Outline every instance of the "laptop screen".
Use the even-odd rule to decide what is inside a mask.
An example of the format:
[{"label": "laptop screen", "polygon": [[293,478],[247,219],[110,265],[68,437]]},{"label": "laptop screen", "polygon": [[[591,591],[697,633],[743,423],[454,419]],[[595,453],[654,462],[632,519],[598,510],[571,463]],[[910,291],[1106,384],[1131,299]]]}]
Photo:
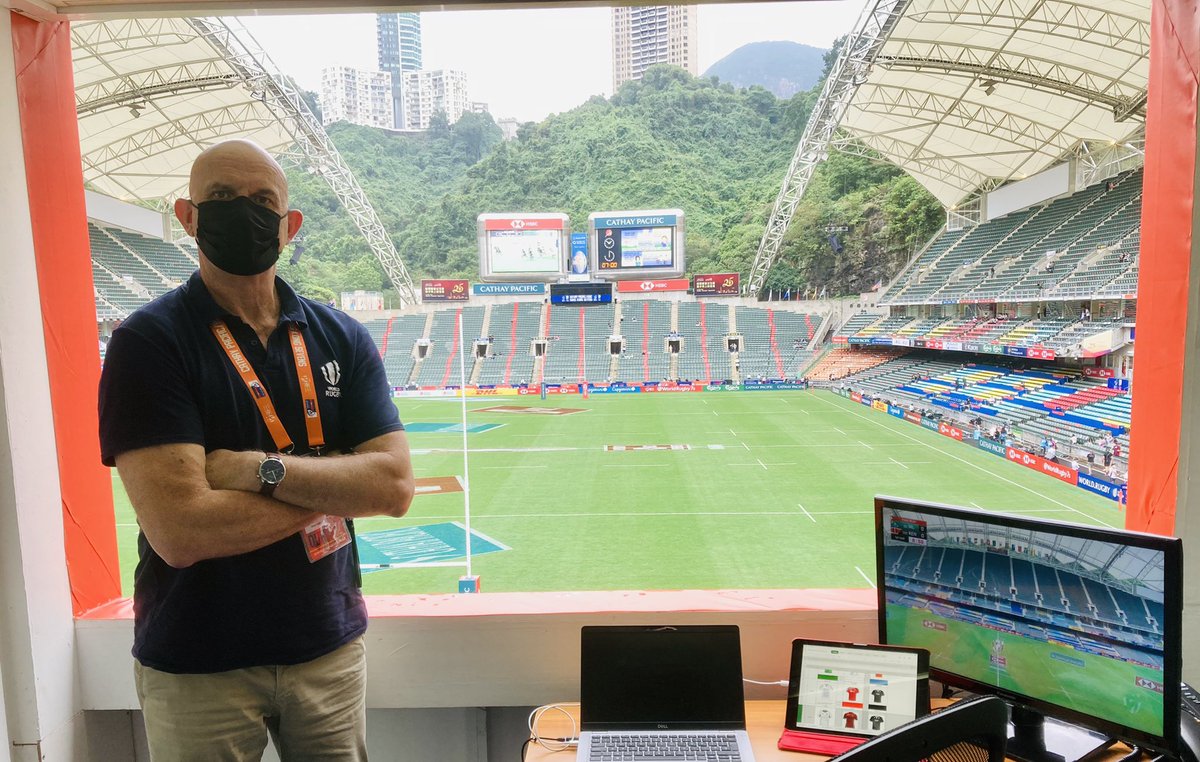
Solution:
[{"label": "laptop screen", "polygon": [[745,728],[739,631],[736,626],[582,627],[581,640],[581,726],[585,731],[663,729],[680,730]]}]

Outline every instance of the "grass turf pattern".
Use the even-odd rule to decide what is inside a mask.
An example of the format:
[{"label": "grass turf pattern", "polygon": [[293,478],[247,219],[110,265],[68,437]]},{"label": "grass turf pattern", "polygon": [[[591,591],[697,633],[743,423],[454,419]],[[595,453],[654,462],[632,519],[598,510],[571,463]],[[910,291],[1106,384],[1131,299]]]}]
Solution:
[{"label": "grass turf pattern", "polygon": [[[884,494],[1105,526],[1122,526],[1124,517],[1112,502],[825,391],[640,394],[605,396],[468,398],[468,424],[503,424],[481,433],[468,434],[472,527],[511,549],[473,559],[472,573],[481,575],[484,591],[808,588],[866,587],[874,581],[873,495]],[[463,568],[405,568],[367,574],[363,587],[368,594],[454,593]],[[408,435],[416,477],[463,476],[462,433],[413,432]],[[358,534],[464,519],[464,493],[417,496],[405,518],[375,517],[356,521]],[[133,511],[113,471],[123,591],[131,595],[137,531]],[[395,400],[405,423],[461,424],[460,400],[411,398]],[[499,405],[583,408],[583,412],[561,415],[474,411]],[[688,449],[632,449],[629,445],[688,445]]]},{"label": "grass turf pattern", "polygon": [[[1155,735],[1163,733],[1162,694],[1137,685],[1136,678],[1146,678],[1161,686],[1164,678],[1162,671],[1010,633],[1004,633],[940,616],[924,609],[915,609],[889,603],[887,607],[888,629],[896,642],[930,649],[930,665],[953,665],[956,672],[985,684],[991,684],[1020,695],[1031,696],[1090,715],[1105,718],[1119,718],[1119,722]],[[1006,664],[1002,667],[992,664],[993,643],[1000,641]],[[945,632],[931,630],[928,623],[936,623],[947,627]]]}]

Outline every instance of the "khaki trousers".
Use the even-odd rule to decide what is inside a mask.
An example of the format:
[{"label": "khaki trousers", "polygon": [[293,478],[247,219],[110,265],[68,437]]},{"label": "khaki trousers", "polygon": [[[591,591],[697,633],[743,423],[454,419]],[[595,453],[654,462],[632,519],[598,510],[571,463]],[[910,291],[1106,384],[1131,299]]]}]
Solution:
[{"label": "khaki trousers", "polygon": [[153,762],[240,762],[261,760],[269,735],[283,762],[366,762],[365,648],[361,637],[324,656],[299,665],[255,667],[210,674],[170,674],[135,663],[135,678]]}]

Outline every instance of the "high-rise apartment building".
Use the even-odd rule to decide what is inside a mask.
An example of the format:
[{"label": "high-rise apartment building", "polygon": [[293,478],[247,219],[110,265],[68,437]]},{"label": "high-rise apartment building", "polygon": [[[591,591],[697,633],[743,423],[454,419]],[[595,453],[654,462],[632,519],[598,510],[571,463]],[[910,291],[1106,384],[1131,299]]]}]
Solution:
[{"label": "high-rise apartment building", "polygon": [[671,5],[667,6],[619,7],[612,8],[613,34],[614,90],[627,81],[640,79],[647,68],[655,64],[664,63],[679,66],[693,75],[698,75],[697,6]]},{"label": "high-rise apartment building", "polygon": [[387,72],[360,70],[344,66],[334,66],[322,69],[322,93],[321,102],[323,121],[326,125],[339,121],[346,121],[361,125],[391,129],[394,125],[393,91],[391,74]]},{"label": "high-rise apartment building", "polygon": [[438,110],[444,112],[449,122],[453,125],[463,114],[472,111],[472,102],[469,97],[465,72],[450,70],[420,70],[403,72],[405,100],[405,125],[407,129],[423,130],[429,128],[431,119]]},{"label": "high-rise apartment building", "polygon": [[394,126],[402,129],[410,126],[405,123],[405,114],[402,72],[418,70],[422,67],[422,45],[420,15],[415,12],[377,14],[377,56],[379,69],[392,74]]}]

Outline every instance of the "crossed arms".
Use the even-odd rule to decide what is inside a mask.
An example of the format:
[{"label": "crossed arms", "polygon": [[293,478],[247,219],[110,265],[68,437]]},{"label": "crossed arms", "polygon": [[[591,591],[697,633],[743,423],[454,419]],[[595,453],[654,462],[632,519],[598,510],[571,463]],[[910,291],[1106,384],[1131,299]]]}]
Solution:
[{"label": "crossed arms", "polygon": [[202,446],[194,444],[159,445],[125,452],[116,457],[116,465],[149,544],[171,567],[184,568],[199,561],[250,552],[294,534],[324,514],[353,518],[373,515],[404,516],[413,497],[414,485],[406,436],[401,430],[373,438],[355,448],[354,454],[319,457],[282,456],[288,473],[271,498],[259,495],[258,466],[262,452],[218,450],[206,455]]}]

